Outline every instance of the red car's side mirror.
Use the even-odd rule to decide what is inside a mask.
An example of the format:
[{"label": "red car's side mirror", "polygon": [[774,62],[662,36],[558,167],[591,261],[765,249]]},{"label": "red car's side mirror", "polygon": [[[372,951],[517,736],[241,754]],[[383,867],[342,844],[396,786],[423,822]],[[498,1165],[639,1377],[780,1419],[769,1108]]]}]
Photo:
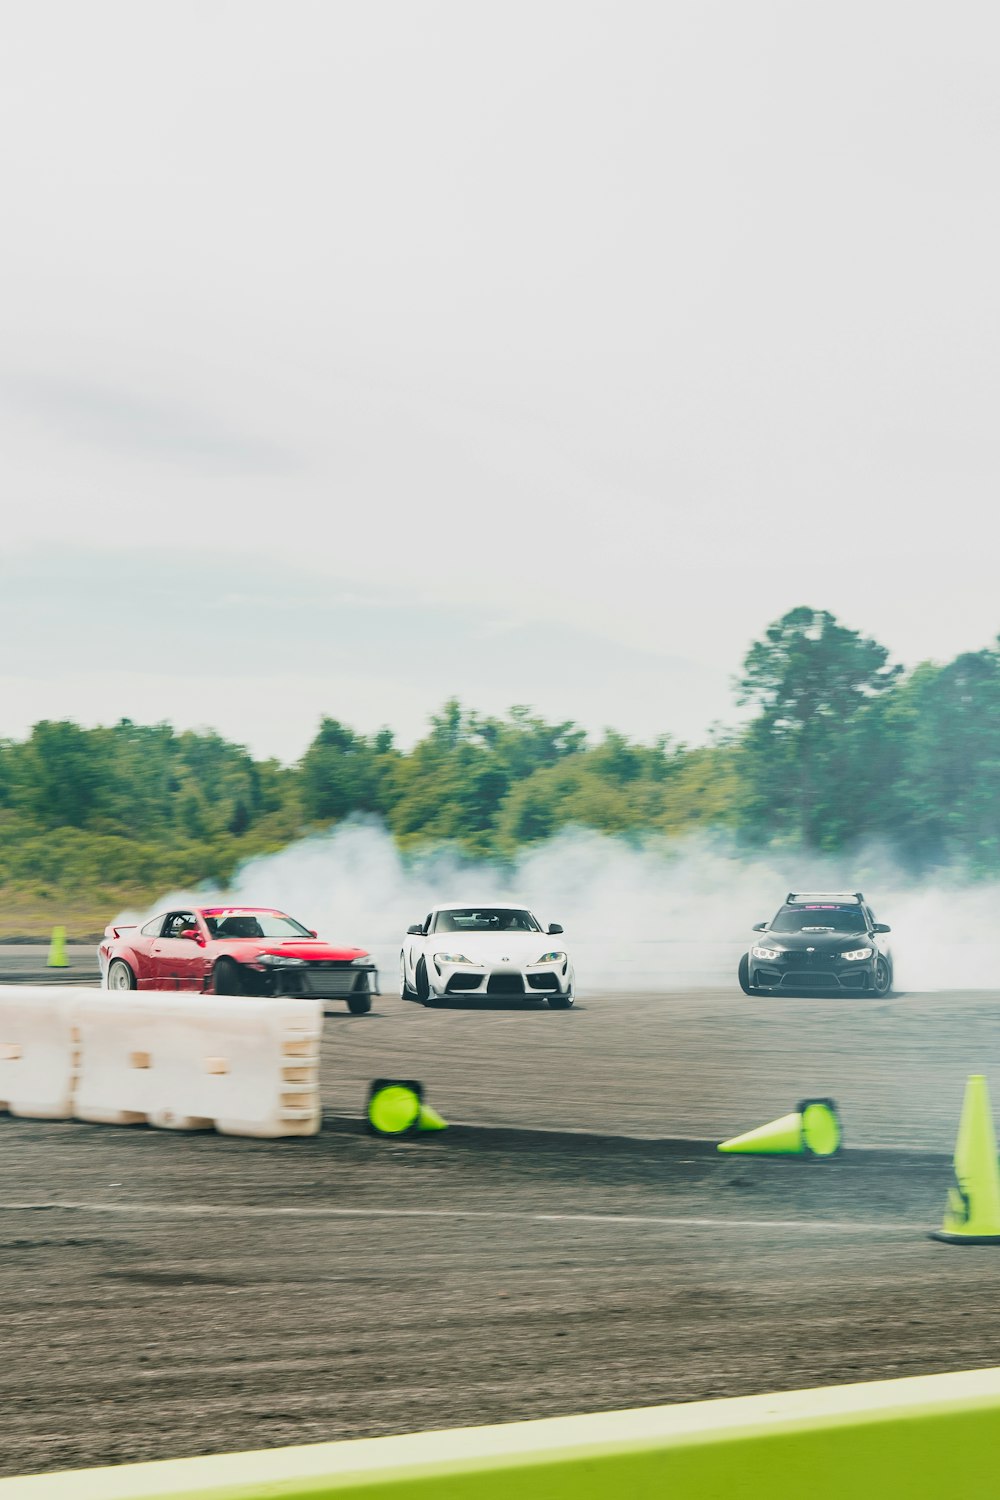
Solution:
[{"label": "red car's side mirror", "polygon": [[318,933],[315,931],[310,930],[310,936],[314,938],[318,937]]},{"label": "red car's side mirror", "polygon": [[180,934],[180,938],[191,940],[201,946],[205,946],[205,939],[197,928],[188,928],[182,930]]}]

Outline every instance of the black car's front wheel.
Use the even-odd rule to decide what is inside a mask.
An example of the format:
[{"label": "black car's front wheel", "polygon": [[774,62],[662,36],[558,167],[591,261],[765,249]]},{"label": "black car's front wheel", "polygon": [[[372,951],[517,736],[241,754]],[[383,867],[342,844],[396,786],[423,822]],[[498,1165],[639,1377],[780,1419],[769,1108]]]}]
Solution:
[{"label": "black car's front wheel", "polygon": [[755,988],[751,985],[749,977],[749,959],[746,953],[740,959],[738,970],[738,977],[740,986],[743,992],[748,995],[752,995],[756,994]]},{"label": "black car's front wheel", "polygon": [[880,955],[876,962],[873,978],[873,989],[875,994],[881,997],[888,996],[892,988],[892,969],[888,959]]}]

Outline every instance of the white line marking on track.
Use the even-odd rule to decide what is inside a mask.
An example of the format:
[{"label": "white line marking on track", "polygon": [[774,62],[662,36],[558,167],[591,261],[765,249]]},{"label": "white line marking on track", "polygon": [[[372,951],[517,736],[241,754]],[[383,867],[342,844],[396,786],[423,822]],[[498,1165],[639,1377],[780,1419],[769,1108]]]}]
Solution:
[{"label": "white line marking on track", "polygon": [[897,1231],[908,1234],[928,1227],[922,1224],[861,1221],[792,1219],[736,1219],[701,1217],[537,1212],[461,1209],[352,1208],[295,1206],[117,1203],[91,1203],[69,1200],[44,1202],[9,1202],[0,1204],[0,1214],[47,1210],[132,1216],[243,1218],[299,1218],[475,1220],[597,1225],[627,1225],[657,1228],[740,1229],[848,1233]]}]

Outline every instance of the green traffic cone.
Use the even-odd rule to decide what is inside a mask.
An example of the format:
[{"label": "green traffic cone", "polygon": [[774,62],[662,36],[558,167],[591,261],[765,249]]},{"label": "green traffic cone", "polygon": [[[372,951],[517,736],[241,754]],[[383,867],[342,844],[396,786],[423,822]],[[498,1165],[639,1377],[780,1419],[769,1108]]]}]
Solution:
[{"label": "green traffic cone", "polygon": [[448,1122],[432,1107],[426,1104],[421,1106],[417,1128],[421,1131],[440,1131],[448,1128]]},{"label": "green traffic cone", "polygon": [[796,1111],[717,1145],[718,1152],[729,1154],[831,1156],[841,1149],[842,1131],[836,1105],[832,1099],[802,1100]]},{"label": "green traffic cone", "polygon": [[418,1082],[386,1079],[376,1079],[370,1086],[366,1115],[369,1129],[375,1134],[386,1135],[402,1135],[418,1128],[422,1110],[422,1087]]},{"label": "green traffic cone", "polygon": [[66,930],[64,926],[58,924],[53,930],[47,965],[49,967],[68,967],[69,963],[66,951]]},{"label": "green traffic cone", "polygon": [[950,1188],[942,1228],[930,1236],[947,1243],[960,1244],[1000,1243],[1000,1170],[997,1159],[997,1147],[987,1082],[983,1075],[971,1075],[967,1082],[954,1157],[955,1184]]}]

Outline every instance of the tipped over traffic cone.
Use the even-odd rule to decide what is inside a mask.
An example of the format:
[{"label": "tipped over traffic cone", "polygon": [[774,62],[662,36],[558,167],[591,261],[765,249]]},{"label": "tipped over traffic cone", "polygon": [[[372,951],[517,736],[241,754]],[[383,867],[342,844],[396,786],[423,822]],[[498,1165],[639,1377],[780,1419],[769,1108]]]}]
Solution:
[{"label": "tipped over traffic cone", "polygon": [[440,1131],[448,1128],[448,1122],[431,1106],[425,1104],[421,1106],[418,1122],[418,1130],[423,1131]]},{"label": "tipped over traffic cone", "polygon": [[995,1133],[987,1083],[983,1075],[971,1075],[967,1082],[954,1156],[955,1183],[949,1190],[943,1225],[931,1237],[948,1243],[961,1244],[1000,1243],[1000,1169],[998,1165]]},{"label": "tipped over traffic cone", "polygon": [[414,1131],[418,1128],[423,1105],[423,1090],[420,1082],[409,1080],[376,1079],[370,1085],[366,1112],[368,1127],[371,1132],[382,1135],[401,1135]]},{"label": "tipped over traffic cone", "polygon": [[68,967],[69,963],[66,951],[66,930],[64,926],[58,924],[53,930],[47,963],[47,967]]},{"label": "tipped over traffic cone", "polygon": [[836,1104],[830,1098],[802,1100],[796,1111],[718,1145],[717,1151],[728,1154],[792,1155],[826,1157],[834,1155],[842,1146],[842,1131]]},{"label": "tipped over traffic cone", "polygon": [[370,1084],[366,1113],[368,1128],[373,1133],[383,1135],[402,1135],[420,1132],[440,1131],[448,1128],[448,1122],[432,1107],[424,1102],[422,1083],[413,1080],[376,1079]]}]

